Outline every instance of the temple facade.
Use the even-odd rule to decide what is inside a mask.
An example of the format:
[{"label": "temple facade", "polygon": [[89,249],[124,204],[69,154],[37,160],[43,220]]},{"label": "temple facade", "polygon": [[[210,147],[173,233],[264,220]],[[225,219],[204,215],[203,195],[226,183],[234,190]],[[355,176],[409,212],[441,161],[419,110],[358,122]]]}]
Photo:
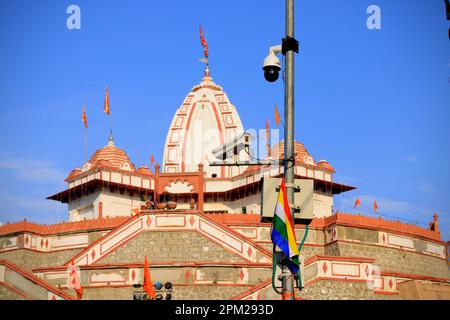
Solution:
[{"label": "temple facade", "polygon": [[[282,177],[283,166],[265,165],[212,167],[208,164],[215,159],[213,150],[241,135],[245,130],[237,110],[221,87],[214,82],[207,66],[199,84],[193,87],[175,112],[166,137],[162,166],[135,166],[124,151],[116,145],[111,134],[106,146],[96,151],[87,162],[72,170],[66,178],[67,187],[47,199],[68,205],[68,222],[51,225],[41,225],[26,221],[0,226],[0,299],[77,299],[74,290],[68,289],[68,265],[72,262],[77,266],[84,291],[83,299],[132,299],[136,284],[142,284],[144,258],[148,256],[152,280],[173,283],[172,299],[281,299],[272,288],[272,244],[270,238],[271,224],[261,220],[261,180],[265,177]],[[429,228],[337,211],[333,206],[333,197],[356,188],[334,181],[335,168],[326,160],[316,161],[301,142],[295,142],[295,178],[314,180],[313,219],[301,252],[304,289],[295,291],[298,299],[415,299],[431,298],[450,299],[450,277],[447,243],[440,237],[438,215],[434,216]],[[284,159],[284,143],[280,141],[269,148],[269,159]],[[305,233],[305,225],[296,225],[295,232],[299,243]],[[250,160],[251,154],[244,149],[234,156],[241,160]]]}]

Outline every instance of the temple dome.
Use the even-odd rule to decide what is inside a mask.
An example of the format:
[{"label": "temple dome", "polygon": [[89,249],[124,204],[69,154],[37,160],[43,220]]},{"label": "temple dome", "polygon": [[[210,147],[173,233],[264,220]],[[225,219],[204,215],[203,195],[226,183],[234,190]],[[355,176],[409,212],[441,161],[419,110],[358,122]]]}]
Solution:
[{"label": "temple dome", "polygon": [[72,180],[82,172],[82,169],[78,168],[76,168],[72,170],[66,178],[65,181],[68,182]]},{"label": "temple dome", "polygon": [[137,172],[141,174],[147,175],[151,175],[153,174],[151,170],[148,166],[144,165],[143,165],[137,169]]},{"label": "temple dome", "polygon": [[115,146],[113,141],[110,136],[110,140],[107,146],[97,150],[90,159],[83,166],[83,172],[95,167],[109,167],[122,170],[129,171],[135,171],[135,167],[128,157],[125,151]]},{"label": "temple dome", "polygon": [[[297,162],[310,165],[315,166],[316,164],[313,158],[302,143],[295,141],[294,144],[294,153],[296,153],[296,162]],[[284,140],[279,143],[274,145],[271,149],[271,157],[275,159],[283,159],[284,157]]]},{"label": "temple dome", "polygon": [[329,171],[335,173],[333,172],[337,172],[335,170],[328,161],[325,160],[321,160],[317,163],[318,167],[319,167],[324,170]]}]

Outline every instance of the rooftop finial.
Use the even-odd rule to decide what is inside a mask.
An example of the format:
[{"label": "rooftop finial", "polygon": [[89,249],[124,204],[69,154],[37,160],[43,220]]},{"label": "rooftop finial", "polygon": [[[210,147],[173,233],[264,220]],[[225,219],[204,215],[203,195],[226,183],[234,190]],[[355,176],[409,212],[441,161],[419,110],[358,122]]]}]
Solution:
[{"label": "rooftop finial", "polygon": [[114,146],[114,142],[113,138],[112,129],[111,129],[109,137],[108,145],[113,146]]},{"label": "rooftop finial", "polygon": [[208,60],[209,54],[208,44],[206,40],[203,36],[203,33],[201,25],[200,26],[200,37],[201,43],[204,49],[204,58],[203,58],[199,60],[203,62],[206,64],[205,71],[205,76],[210,76],[210,72]]}]

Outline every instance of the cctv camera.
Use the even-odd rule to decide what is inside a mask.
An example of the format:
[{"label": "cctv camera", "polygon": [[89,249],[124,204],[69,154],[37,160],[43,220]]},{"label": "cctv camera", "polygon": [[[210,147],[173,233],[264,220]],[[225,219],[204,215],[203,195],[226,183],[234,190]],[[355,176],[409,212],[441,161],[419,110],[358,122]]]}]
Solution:
[{"label": "cctv camera", "polygon": [[228,159],[239,154],[242,150],[247,149],[250,145],[251,135],[248,133],[243,133],[243,134],[218,147],[213,150],[212,153],[216,158],[223,160]]},{"label": "cctv camera", "polygon": [[278,79],[279,75],[279,71],[281,70],[281,66],[280,61],[276,55],[276,53],[282,52],[281,51],[281,46],[274,46],[269,49],[269,54],[264,60],[263,64],[264,76],[267,81],[272,82],[276,81]]}]

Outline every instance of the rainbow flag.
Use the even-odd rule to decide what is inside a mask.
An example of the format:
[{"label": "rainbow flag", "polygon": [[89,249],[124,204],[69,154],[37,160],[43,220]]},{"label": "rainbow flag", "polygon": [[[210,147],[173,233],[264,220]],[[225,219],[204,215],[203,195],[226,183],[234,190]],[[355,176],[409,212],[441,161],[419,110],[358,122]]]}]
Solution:
[{"label": "rainbow flag", "polygon": [[289,259],[288,266],[292,273],[297,273],[299,269],[299,253],[295,236],[293,219],[290,212],[285,186],[285,181],[283,176],[280,188],[274,214],[271,238],[273,243],[279,247]]}]

